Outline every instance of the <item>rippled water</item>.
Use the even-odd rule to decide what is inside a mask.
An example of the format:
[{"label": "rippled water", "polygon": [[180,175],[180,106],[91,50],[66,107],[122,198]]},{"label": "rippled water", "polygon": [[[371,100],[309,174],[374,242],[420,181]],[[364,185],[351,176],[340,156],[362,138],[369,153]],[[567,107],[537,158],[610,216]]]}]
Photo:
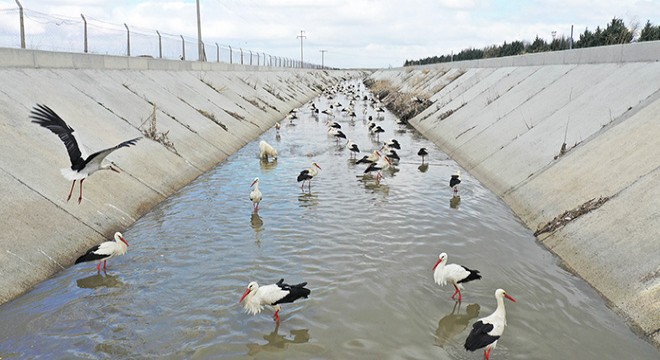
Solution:
[{"label": "rippled water", "polygon": [[[279,137],[273,128],[261,137],[279,149],[279,160],[271,165],[259,162],[257,140],[164,202],[123,232],[130,244],[128,255],[110,261],[107,275],[96,275],[95,264],[87,263],[64,270],[20,298],[0,306],[0,358],[85,359],[107,358],[120,359],[166,358],[177,359],[263,358],[400,359],[482,359],[482,352],[468,353],[462,347],[470,325],[478,318],[489,314],[495,309],[494,290],[501,286],[518,301],[506,303],[508,325],[491,359],[658,359],[656,349],[636,336],[587,284],[562,268],[557,258],[544,249],[501,201],[464,171],[460,203],[453,203],[447,180],[458,166],[414,130],[396,125],[389,113],[380,123],[386,130],[380,140],[396,137],[402,145],[397,173],[386,172],[380,185],[361,176],[364,166],[351,163],[347,149],[327,137],[323,114],[317,122],[302,107],[299,121],[283,121]],[[253,317],[244,313],[238,301],[249,281],[271,284],[283,277],[289,283],[307,281],[312,292],[309,298],[283,306],[281,324],[276,327],[269,309]],[[454,288],[434,284],[431,270],[440,252],[448,252],[450,261],[481,270],[484,279],[467,285],[460,308],[450,298]],[[366,153],[380,146],[368,136],[359,103],[356,123],[338,115],[342,128]],[[295,178],[314,160],[323,168],[312,184],[311,194],[303,194]],[[248,195],[253,177],[260,177],[260,188],[264,196],[259,215],[253,215]],[[422,145],[430,150],[430,166],[422,169],[416,152]],[[328,100],[316,99],[317,107],[325,110]],[[348,104],[342,97],[333,100]]]}]

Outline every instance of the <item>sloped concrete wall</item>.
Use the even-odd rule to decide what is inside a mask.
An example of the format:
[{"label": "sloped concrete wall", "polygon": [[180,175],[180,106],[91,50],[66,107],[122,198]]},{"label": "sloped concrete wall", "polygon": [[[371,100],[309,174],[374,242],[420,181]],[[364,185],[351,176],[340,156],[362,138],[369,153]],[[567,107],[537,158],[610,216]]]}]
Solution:
[{"label": "sloped concrete wall", "polygon": [[[220,162],[271,127],[291,110],[314,97],[325,87],[350,76],[365,76],[364,72],[264,68],[222,64],[47,52],[16,49],[0,49],[0,218],[0,302],[5,302],[70,264],[87,248],[110,238],[115,231],[121,231],[162,200]],[[29,113],[35,104],[44,104],[50,107],[73,128],[79,144],[90,153],[142,135],[141,129],[145,128],[155,107],[157,131],[166,133],[175,148],[168,148],[161,143],[145,138],[132,147],[116,151],[108,158],[118,165],[123,173],[103,172],[92,176],[84,185],[84,200],[77,204],[77,184],[72,200],[67,202],[66,197],[71,184],[60,175],[60,168],[70,167],[65,147],[55,134],[30,122]]]},{"label": "sloped concrete wall", "polygon": [[[410,120],[411,124],[436,143],[463,167],[501,197],[532,230],[594,198],[610,197],[603,206],[571,221],[553,232],[540,234],[539,240],[596,289],[639,330],[660,347],[660,41],[472,62],[465,62],[378,71],[370,79],[387,81],[393,90],[431,99],[432,103],[425,111]],[[565,142],[566,153],[558,157]]]}]

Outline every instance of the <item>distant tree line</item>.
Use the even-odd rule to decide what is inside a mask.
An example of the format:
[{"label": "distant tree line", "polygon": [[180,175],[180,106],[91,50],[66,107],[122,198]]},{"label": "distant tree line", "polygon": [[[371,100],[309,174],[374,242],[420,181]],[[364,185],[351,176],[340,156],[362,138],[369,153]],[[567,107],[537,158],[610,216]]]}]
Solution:
[{"label": "distant tree line", "polygon": [[[429,57],[418,60],[406,60],[403,66],[421,65],[454,61],[481,59],[525,54],[569,49],[571,39],[563,36],[554,39],[549,43],[537,36],[533,42],[521,41],[505,42],[501,45],[494,45],[479,49],[469,48],[462,50],[456,54]],[[573,48],[583,48],[607,45],[630,43],[634,40],[639,42],[646,41],[660,40],[660,25],[653,25],[649,20],[639,33],[639,37],[635,39],[635,35],[638,29],[636,25],[628,29],[622,20],[614,17],[604,30],[599,27],[593,32],[587,29],[580,35],[578,40],[573,44]]]}]

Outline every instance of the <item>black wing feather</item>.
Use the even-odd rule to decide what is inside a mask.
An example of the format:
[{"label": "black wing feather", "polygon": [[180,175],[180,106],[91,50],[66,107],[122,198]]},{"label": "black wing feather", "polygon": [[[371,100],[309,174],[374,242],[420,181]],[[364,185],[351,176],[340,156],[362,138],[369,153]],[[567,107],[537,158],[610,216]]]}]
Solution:
[{"label": "black wing feather", "polygon": [[298,182],[312,178],[309,175],[309,170],[304,170],[302,171],[301,171],[297,178],[297,180]]},{"label": "black wing feather", "polygon": [[472,330],[468,336],[464,345],[465,349],[470,351],[474,351],[478,349],[482,348],[490,344],[499,339],[500,336],[492,336],[487,333],[492,331],[494,327],[491,323],[485,323],[480,320],[473,324]]},{"label": "black wing feather", "polygon": [[474,280],[478,280],[482,278],[482,277],[479,270],[473,270],[461,265],[460,264],[461,267],[470,273],[467,277],[457,282],[459,283],[463,283],[468,282]]},{"label": "black wing feather", "polygon": [[88,250],[85,254],[79,257],[75,262],[75,264],[79,264],[79,263],[97,260],[100,260],[108,257],[110,255],[106,254],[97,254],[93,252],[97,251],[100,247],[100,245],[96,245]]},{"label": "black wing feather", "polygon": [[73,135],[74,130],[64,122],[64,120],[60,117],[51,109],[47,106],[42,104],[37,104],[32,110],[30,116],[32,122],[48,129],[59,137],[66,147],[69,155],[73,170],[81,169],[84,165],[85,160],[82,157],[80,149],[74,136]]},{"label": "black wing feather", "polygon": [[283,279],[280,279],[275,285],[279,286],[282,290],[290,292],[286,296],[272,304],[273,305],[285,303],[291,303],[298,299],[303,298],[307,298],[311,291],[303,286],[307,286],[307,282],[303,282],[295,285],[290,285],[283,282]]}]

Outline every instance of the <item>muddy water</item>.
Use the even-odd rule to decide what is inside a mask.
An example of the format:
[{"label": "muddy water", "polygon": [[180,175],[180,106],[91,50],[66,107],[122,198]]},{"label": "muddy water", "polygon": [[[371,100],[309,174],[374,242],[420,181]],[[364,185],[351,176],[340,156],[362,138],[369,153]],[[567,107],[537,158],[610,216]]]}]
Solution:
[{"label": "muddy water", "polygon": [[[561,267],[561,262],[536,242],[533,236],[497,197],[463,171],[459,202],[453,198],[447,181],[458,166],[414,130],[396,124],[391,113],[378,123],[386,130],[377,140],[368,135],[360,101],[355,122],[336,114],[344,132],[362,147],[363,155],[379,147],[382,140],[394,137],[401,143],[400,164],[379,183],[361,174],[365,166],[353,164],[346,149],[327,136],[323,115],[317,120],[303,107],[296,121],[283,120],[279,135],[273,128],[261,137],[280,150],[277,163],[264,164],[258,160],[258,139],[167,200],[123,232],[130,243],[128,255],[110,260],[107,274],[96,275],[95,264],[88,263],[66,269],[18,299],[0,306],[0,359],[220,359],[224,358],[305,359],[482,359],[481,352],[467,353],[462,346],[473,321],[495,310],[494,290],[501,286],[518,301],[507,303],[508,326],[491,359],[658,359],[657,350],[636,336],[587,284]],[[307,281],[311,297],[283,307],[279,327],[273,321],[270,309],[253,317],[244,313],[238,301],[248,282],[273,283],[282,278],[291,283]],[[450,261],[481,270],[484,279],[466,285],[461,306],[450,299],[453,288],[434,284],[431,269],[440,252],[448,252]],[[302,193],[295,177],[315,160],[322,168],[308,193]],[[258,175],[264,199],[258,215],[252,214],[249,184]],[[417,150],[424,145],[429,151],[429,165],[421,168]],[[329,106],[327,98],[314,100],[321,111]],[[331,100],[348,104],[343,96]]]}]

